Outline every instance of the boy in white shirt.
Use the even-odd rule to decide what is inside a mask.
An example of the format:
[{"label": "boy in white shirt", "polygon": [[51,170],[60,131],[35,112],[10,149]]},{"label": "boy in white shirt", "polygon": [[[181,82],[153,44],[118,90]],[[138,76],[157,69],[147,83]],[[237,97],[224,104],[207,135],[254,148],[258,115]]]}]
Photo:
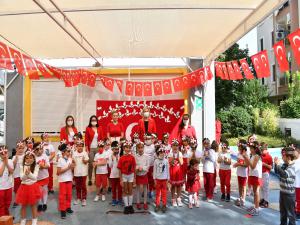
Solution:
[{"label": "boy in white shirt", "polygon": [[78,141],[75,147],[75,151],[72,156],[73,159],[75,163],[74,173],[74,177],[76,190],[77,197],[75,201],[74,200],[74,205],[77,205],[81,201],[82,206],[86,206],[87,189],[86,185],[86,181],[88,174],[88,166],[89,158],[88,154],[84,149],[84,144],[83,140],[79,140],[81,141]]},{"label": "boy in white shirt", "polygon": [[151,200],[152,199],[154,187],[153,172],[153,168],[155,157],[155,145],[153,144],[152,135],[153,134],[146,132],[144,138],[144,154],[148,156],[149,160],[149,169],[147,175],[148,173],[148,196]]},{"label": "boy in white shirt", "polygon": [[98,153],[95,155],[94,160],[94,164],[93,164],[96,169],[96,195],[94,200],[95,202],[99,201],[99,197],[101,192],[101,187],[102,189],[102,195],[101,197],[102,201],[105,201],[106,197],[105,199],[106,190],[108,185],[108,170],[107,165],[109,156],[107,152],[106,152],[104,148],[105,144],[102,140],[98,144]]}]

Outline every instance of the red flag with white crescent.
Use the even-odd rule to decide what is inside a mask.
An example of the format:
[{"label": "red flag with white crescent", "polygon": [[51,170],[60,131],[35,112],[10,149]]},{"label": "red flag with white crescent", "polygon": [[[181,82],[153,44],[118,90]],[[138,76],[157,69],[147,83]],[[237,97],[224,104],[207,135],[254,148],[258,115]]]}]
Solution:
[{"label": "red flag with white crescent", "polygon": [[81,84],[85,84],[86,86],[88,79],[88,74],[86,70],[81,69],[81,81],[80,79]]},{"label": "red flag with white crescent", "polygon": [[294,32],[288,35],[288,38],[293,51],[294,56],[296,61],[299,66],[300,64],[300,28],[298,29]]},{"label": "red flag with white crescent", "polygon": [[19,74],[25,76],[26,76],[25,68],[23,63],[21,53],[19,51],[12,48],[9,48],[10,53],[13,59]]},{"label": "red flag with white crescent", "polygon": [[224,79],[224,75],[222,67],[223,66],[219,63],[221,62],[215,62],[215,66],[216,76],[222,78],[220,79]]},{"label": "red flag with white crescent", "polygon": [[206,80],[211,80],[213,77],[213,75],[211,71],[210,66],[205,66],[204,68],[206,75]]},{"label": "red flag with white crescent", "polygon": [[230,80],[229,75],[226,64],[225,62],[219,62],[220,66],[221,65],[224,76],[223,78],[226,80],[229,80],[229,78]]},{"label": "red flag with white crescent", "polygon": [[70,71],[64,70],[62,70],[61,73],[61,77],[65,84],[65,87],[71,87],[73,86],[73,82]]},{"label": "red flag with white crescent", "polygon": [[5,43],[0,42],[0,68],[11,70],[14,70],[11,60],[11,59],[8,47],[4,44]]},{"label": "red flag with white crescent", "polygon": [[87,85],[91,87],[95,87],[96,83],[96,74],[92,73],[89,71],[87,71],[88,75],[87,81]]},{"label": "red flag with white crescent", "polygon": [[183,80],[181,76],[179,77],[173,78],[172,81],[175,93],[176,92],[178,92],[183,90]]},{"label": "red flag with white crescent", "polygon": [[237,60],[235,60],[231,62],[234,70],[235,72],[235,78],[238,79],[243,79],[242,72],[241,74],[240,67]]},{"label": "red flag with white crescent", "polygon": [[279,68],[281,72],[285,72],[289,70],[289,65],[288,61],[286,57],[286,50],[284,45],[284,41],[282,40],[278,42],[273,46],[275,56],[277,60],[279,67]]},{"label": "red flag with white crescent", "polygon": [[160,81],[153,81],[153,85],[154,93],[156,96],[161,95],[162,95],[162,82]]},{"label": "red flag with white crescent", "polygon": [[228,62],[226,62],[227,69],[229,76],[230,80],[236,80],[235,72],[232,65],[230,61]]},{"label": "red flag with white crescent", "polygon": [[36,65],[39,71],[40,71],[44,78],[53,78],[53,77],[48,71],[45,67],[44,63],[41,62],[35,59],[34,60]]},{"label": "red flag with white crescent", "polygon": [[118,80],[116,79],[115,81],[118,87],[120,92],[122,93],[123,89],[123,80]]},{"label": "red flag with white crescent", "polygon": [[142,96],[143,94],[143,83],[141,82],[134,82],[135,92],[135,96]]},{"label": "red flag with white crescent", "polygon": [[32,79],[36,80],[40,79],[36,65],[34,63],[32,58],[24,54],[22,54],[23,62],[24,62],[27,74],[31,80]]},{"label": "red flag with white crescent", "polygon": [[164,80],[162,82],[163,90],[164,94],[172,94],[171,80],[169,79]]},{"label": "red flag with white crescent", "polygon": [[199,70],[197,70],[187,75],[189,77],[190,85],[188,88],[193,88],[199,86],[200,84]]},{"label": "red flag with white crescent", "polygon": [[260,60],[262,64],[261,66],[262,66],[263,73],[263,77],[269,77],[271,74],[270,68],[268,55],[267,50],[265,50],[261,52],[260,56]]},{"label": "red flag with white crescent", "polygon": [[245,58],[240,60],[239,61],[241,66],[244,73],[246,79],[254,79],[254,76],[249,67],[249,64],[248,64],[246,59]]},{"label": "red flag with white crescent", "polygon": [[261,52],[260,52],[256,54],[252,56],[251,55],[251,60],[253,64],[254,68],[256,72],[257,78],[263,78],[264,76],[264,71],[262,66],[261,55],[260,57]]},{"label": "red flag with white crescent", "polygon": [[191,88],[190,87],[190,78],[189,74],[185,74],[187,75],[182,76],[182,80],[183,90]]},{"label": "red flag with white crescent", "polygon": [[145,96],[152,96],[152,82],[143,82],[144,97]]},{"label": "red flag with white crescent", "polygon": [[63,78],[62,77],[62,69],[51,66],[47,64],[45,64],[47,68],[48,68],[50,72],[52,72],[55,77],[59,79]]},{"label": "red flag with white crescent", "polygon": [[134,82],[128,81],[126,81],[125,94],[125,95],[129,96],[133,96],[134,88]]},{"label": "red flag with white crescent", "polygon": [[199,75],[199,79],[200,85],[203,85],[206,81],[206,77],[204,68],[200,68],[198,73]]},{"label": "red flag with white crescent", "polygon": [[102,76],[103,78],[102,82],[104,87],[110,91],[111,92],[113,92],[114,86],[114,79],[108,77]]}]

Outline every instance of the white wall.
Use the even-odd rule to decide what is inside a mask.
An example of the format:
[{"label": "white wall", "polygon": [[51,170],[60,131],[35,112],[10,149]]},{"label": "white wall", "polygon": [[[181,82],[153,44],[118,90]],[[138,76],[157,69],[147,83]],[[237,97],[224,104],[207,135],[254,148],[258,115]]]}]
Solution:
[{"label": "white wall", "polygon": [[285,132],[285,128],[290,128],[291,130],[291,136],[296,139],[299,140],[300,140],[300,119],[292,119],[280,118],[279,121],[279,125],[280,129],[284,134]]}]

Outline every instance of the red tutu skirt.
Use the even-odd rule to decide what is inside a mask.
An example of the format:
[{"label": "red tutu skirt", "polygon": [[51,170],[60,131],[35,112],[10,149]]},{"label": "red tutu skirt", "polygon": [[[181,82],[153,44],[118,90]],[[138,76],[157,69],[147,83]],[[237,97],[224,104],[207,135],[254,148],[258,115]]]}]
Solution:
[{"label": "red tutu skirt", "polygon": [[35,183],[30,185],[22,184],[21,184],[17,192],[16,197],[16,203],[20,204],[21,205],[35,205],[39,200],[42,196],[42,193],[40,187],[41,186],[37,183]]},{"label": "red tutu skirt", "polygon": [[38,181],[37,180],[38,185],[42,187],[43,186],[48,185],[49,181],[49,177]]},{"label": "red tutu skirt", "polygon": [[139,185],[147,185],[148,183],[148,174],[140,176],[136,175],[136,184]]},{"label": "red tutu skirt", "polygon": [[198,180],[196,180],[192,183],[188,183],[187,181],[186,186],[186,191],[192,193],[198,193],[201,187],[200,181]]},{"label": "red tutu skirt", "polygon": [[182,170],[182,166],[178,165],[180,164],[175,164],[174,166],[170,166],[170,181],[169,181],[171,185],[179,186],[184,184],[184,179]]}]

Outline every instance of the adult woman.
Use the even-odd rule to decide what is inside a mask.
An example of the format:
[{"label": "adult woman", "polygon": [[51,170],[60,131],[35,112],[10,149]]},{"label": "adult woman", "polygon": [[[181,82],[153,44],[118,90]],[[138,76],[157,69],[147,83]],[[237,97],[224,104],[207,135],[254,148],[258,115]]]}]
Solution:
[{"label": "adult woman", "polygon": [[121,140],[119,139],[124,137],[124,127],[122,123],[118,121],[119,116],[117,111],[112,111],[111,114],[112,118],[111,122],[107,125],[107,137],[110,141],[112,143],[114,141],[119,141]]},{"label": "adult woman", "polygon": [[156,133],[156,125],[155,120],[150,117],[150,110],[147,106],[143,108],[142,115],[142,119],[139,120],[138,125],[138,131],[140,139],[142,139],[143,140],[145,132],[146,133]]},{"label": "adult woman", "polygon": [[184,114],[182,118],[182,120],[179,126],[179,129],[178,140],[182,140],[182,136],[183,138],[184,136],[192,138],[197,139],[196,134],[195,128],[191,125],[189,125],[190,118],[189,114]]},{"label": "adult woman", "polygon": [[69,115],[66,118],[65,122],[65,126],[61,128],[60,133],[60,141],[66,140],[66,144],[71,144],[72,146],[74,142],[73,138],[76,133],[78,133],[77,128],[75,126],[74,120],[73,116]]},{"label": "adult woman", "polygon": [[104,139],[103,131],[101,126],[99,126],[97,117],[94,115],[90,117],[89,124],[86,128],[85,135],[85,141],[86,149],[89,154],[89,163],[88,176],[89,180],[88,185],[92,186],[92,181],[93,167],[94,157],[96,154],[98,150],[98,143],[99,141]]}]

